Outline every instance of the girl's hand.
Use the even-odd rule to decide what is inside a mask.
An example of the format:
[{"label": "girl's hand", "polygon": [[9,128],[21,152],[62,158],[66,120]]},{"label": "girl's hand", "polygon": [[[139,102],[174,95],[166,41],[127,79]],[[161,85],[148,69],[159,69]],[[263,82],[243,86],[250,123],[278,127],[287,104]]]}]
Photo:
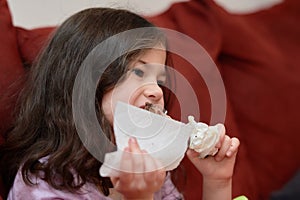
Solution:
[{"label": "girl's hand", "polygon": [[227,135],[225,135],[225,127],[221,124],[221,134],[219,143],[216,146],[219,150],[215,156],[210,156],[206,158],[202,159],[199,158],[199,153],[196,152],[190,149],[187,152],[187,156],[203,176],[203,178],[207,180],[222,181],[231,180],[233,172],[236,156],[240,142],[237,138],[231,138]]},{"label": "girl's hand", "polygon": [[128,147],[126,147],[123,154],[121,163],[121,167],[122,171],[120,172],[119,177],[111,177],[111,180],[116,190],[123,195],[123,198],[127,200],[132,199],[147,200],[152,199],[155,192],[159,190],[162,186],[164,182],[166,174],[165,170],[159,168],[157,161],[152,158],[145,150],[141,150],[135,138],[130,138],[128,143]]}]

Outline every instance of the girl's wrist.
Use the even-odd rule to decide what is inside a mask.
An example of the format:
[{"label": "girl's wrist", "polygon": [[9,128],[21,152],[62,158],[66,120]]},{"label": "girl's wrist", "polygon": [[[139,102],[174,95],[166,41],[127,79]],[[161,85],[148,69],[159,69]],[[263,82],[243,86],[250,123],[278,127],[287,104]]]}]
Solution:
[{"label": "girl's wrist", "polygon": [[219,179],[207,178],[203,177],[203,182],[208,186],[216,187],[218,188],[222,188],[226,187],[231,186],[232,182],[232,178],[223,179]]},{"label": "girl's wrist", "polygon": [[203,181],[203,200],[217,200],[221,199],[226,200],[232,200],[232,180],[231,178],[227,179],[209,179],[204,178]]}]

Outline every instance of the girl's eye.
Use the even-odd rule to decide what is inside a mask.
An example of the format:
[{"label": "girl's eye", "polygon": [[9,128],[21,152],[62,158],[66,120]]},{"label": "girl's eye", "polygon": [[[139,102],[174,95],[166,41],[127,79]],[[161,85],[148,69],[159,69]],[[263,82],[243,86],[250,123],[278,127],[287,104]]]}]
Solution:
[{"label": "girl's eye", "polygon": [[159,86],[164,86],[165,84],[165,82],[160,80],[158,80],[157,83]]},{"label": "girl's eye", "polygon": [[136,73],[134,74],[140,77],[143,77],[144,76],[144,72],[142,70],[135,68],[131,70],[133,71],[132,72]]}]

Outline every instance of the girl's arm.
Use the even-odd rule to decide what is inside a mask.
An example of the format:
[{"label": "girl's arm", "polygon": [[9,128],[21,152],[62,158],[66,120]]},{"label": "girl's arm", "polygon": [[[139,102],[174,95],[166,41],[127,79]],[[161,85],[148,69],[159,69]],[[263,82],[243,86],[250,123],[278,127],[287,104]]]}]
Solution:
[{"label": "girl's arm", "polygon": [[220,126],[221,130],[221,135],[219,143],[216,146],[219,150],[215,156],[211,157],[211,156],[204,159],[200,159],[198,153],[190,149],[186,152],[188,157],[198,170],[203,176],[203,200],[217,200],[221,199],[226,200],[232,200],[232,179],[234,166],[239,144],[241,144],[237,138],[231,138],[227,135],[225,135],[225,130],[224,126]]},{"label": "girl's arm", "polygon": [[232,188],[232,179],[226,180],[220,180],[222,181],[216,180],[208,180],[204,178],[203,181],[203,200],[218,200],[216,199],[232,200],[232,194],[231,192]]}]

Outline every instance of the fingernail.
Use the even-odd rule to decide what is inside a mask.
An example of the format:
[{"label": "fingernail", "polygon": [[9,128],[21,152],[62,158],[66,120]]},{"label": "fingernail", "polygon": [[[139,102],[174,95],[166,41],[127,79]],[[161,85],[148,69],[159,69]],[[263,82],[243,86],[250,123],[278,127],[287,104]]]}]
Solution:
[{"label": "fingernail", "polygon": [[129,143],[136,144],[137,143],[136,138],[132,137],[129,138]]},{"label": "fingernail", "polygon": [[145,150],[141,150],[142,153],[146,154],[149,153]]},{"label": "fingernail", "polygon": [[232,151],[228,151],[227,153],[226,151],[226,156],[230,157],[232,155]]},{"label": "fingernail", "polygon": [[217,127],[219,132],[223,132],[223,131],[225,128],[226,127],[222,124],[220,123],[216,125],[218,126]]}]

